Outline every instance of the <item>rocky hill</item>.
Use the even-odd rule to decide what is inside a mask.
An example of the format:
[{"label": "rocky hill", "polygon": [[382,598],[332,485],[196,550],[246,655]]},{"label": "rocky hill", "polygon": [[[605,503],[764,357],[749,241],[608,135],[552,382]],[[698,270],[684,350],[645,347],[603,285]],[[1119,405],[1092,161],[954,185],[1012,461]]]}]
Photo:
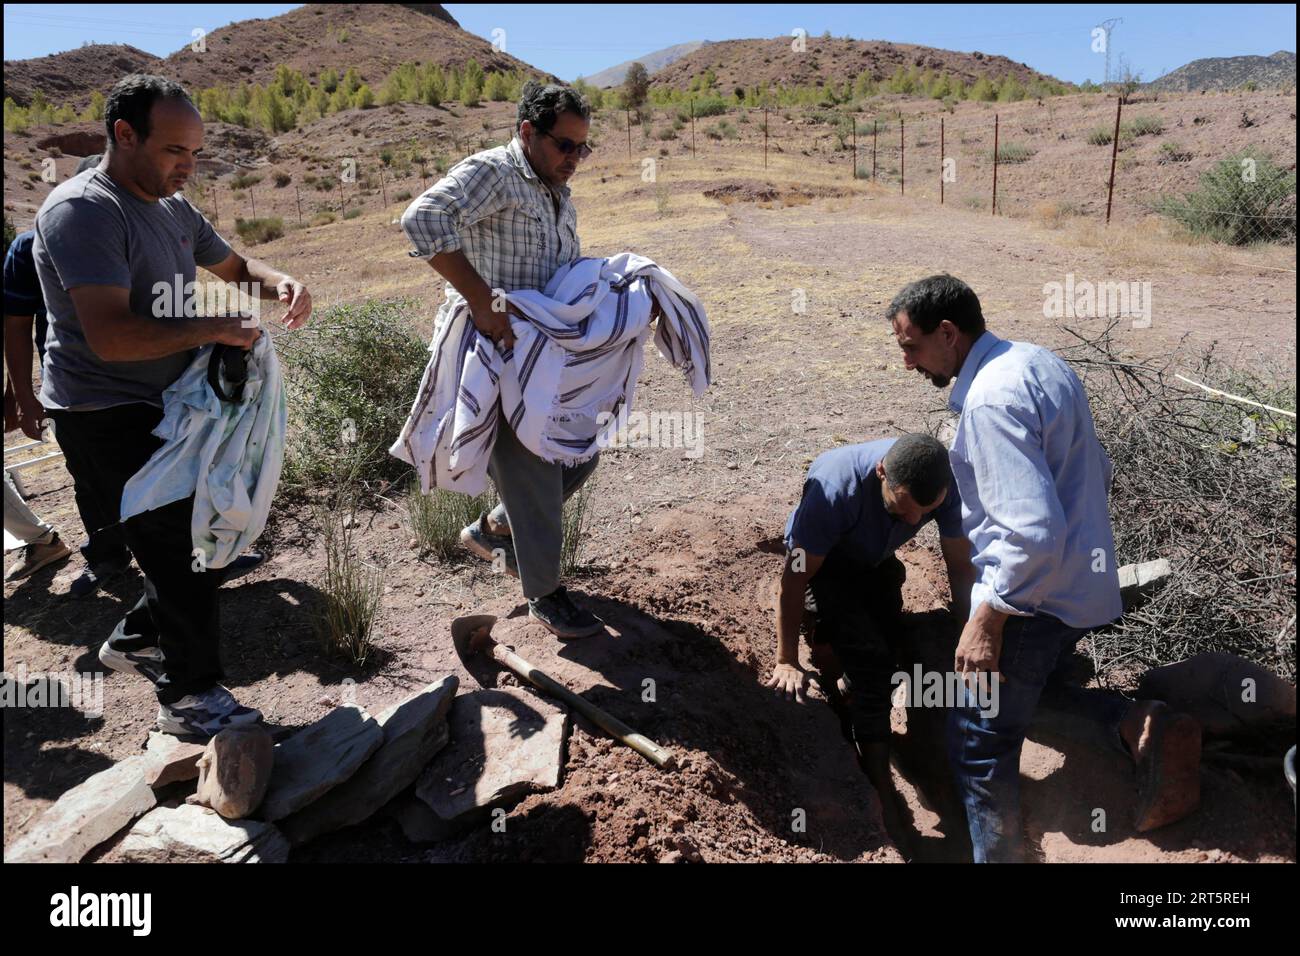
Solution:
[{"label": "rocky hill", "polygon": [[837,38],[806,37],[804,51],[794,50],[791,36],[768,39],[735,40],[710,43],[672,62],[653,75],[653,84],[684,88],[695,77],[712,68],[721,89],[728,91],[737,86],[815,85],[854,79],[865,69],[877,80],[889,79],[898,68],[927,70],[959,77],[968,84],[984,76],[993,81],[1010,74],[1025,85],[1035,80],[1061,81],[1005,57],[975,52],[966,53],[908,44]]},{"label": "rocky hill", "polygon": [[1293,52],[1279,51],[1267,57],[1254,55],[1197,59],[1147,84],[1145,88],[1158,91],[1185,92],[1234,90],[1252,82],[1257,89],[1280,88],[1294,88],[1296,80],[1296,58]]},{"label": "rocky hill", "polygon": [[202,51],[188,45],[162,60],[127,46],[90,46],[45,57],[4,63],[5,92],[20,105],[27,105],[32,90],[41,89],[51,102],[83,107],[94,90],[105,92],[122,74],[145,69],[175,78],[192,90],[212,86],[269,81],[283,63],[314,79],[324,70],[356,68],[364,81],[377,86],[394,68],[407,61],[461,67],[473,57],[486,72],[518,70],[526,74],[553,78],[505,52],[495,50],[487,40],[461,29],[453,17],[438,4],[308,4],[274,18],[238,21],[207,34]]}]

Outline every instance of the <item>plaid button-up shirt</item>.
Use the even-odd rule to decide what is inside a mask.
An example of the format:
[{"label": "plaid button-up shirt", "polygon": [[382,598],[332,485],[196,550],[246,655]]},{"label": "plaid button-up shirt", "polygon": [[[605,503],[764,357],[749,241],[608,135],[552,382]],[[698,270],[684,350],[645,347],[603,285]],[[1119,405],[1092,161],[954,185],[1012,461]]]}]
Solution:
[{"label": "plaid button-up shirt", "polygon": [[[444,252],[460,249],[488,286],[509,292],[521,289],[543,289],[558,267],[580,256],[575,213],[568,186],[552,188],[535,174],[524,154],[518,137],[509,144],[472,155],[454,166],[446,176],[409,204],[401,219],[402,228],[414,247],[409,255],[427,259]],[[456,297],[448,286],[449,300]]]}]

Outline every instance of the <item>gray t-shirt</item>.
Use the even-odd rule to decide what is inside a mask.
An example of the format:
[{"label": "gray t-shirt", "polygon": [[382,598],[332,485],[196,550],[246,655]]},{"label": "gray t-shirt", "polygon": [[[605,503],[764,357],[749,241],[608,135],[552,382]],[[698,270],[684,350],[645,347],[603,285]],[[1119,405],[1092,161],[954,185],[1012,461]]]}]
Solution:
[{"label": "gray t-shirt", "polygon": [[[183,291],[196,277],[196,265],[211,266],[226,260],[231,250],[198,209],[179,193],[155,202],[139,199],[99,169],[90,169],[62,183],[51,192],[36,216],[34,258],[48,313],[48,326],[40,401],[46,408],[85,411],[141,402],[162,406],[162,392],[179,377],[194,356],[191,350],[149,361],[107,362],[97,357],[88,345],[68,290],[89,284],[128,288],[131,310],[138,315],[158,318],[185,317]],[[167,283],[168,293],[156,295],[155,283]]]}]

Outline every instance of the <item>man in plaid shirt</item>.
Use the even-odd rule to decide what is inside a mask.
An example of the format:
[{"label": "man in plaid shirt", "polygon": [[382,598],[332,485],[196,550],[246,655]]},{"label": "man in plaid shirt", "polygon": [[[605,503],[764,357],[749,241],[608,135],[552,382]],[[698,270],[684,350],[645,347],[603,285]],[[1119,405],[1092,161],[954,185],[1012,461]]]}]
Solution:
[{"label": "man in plaid shirt", "polygon": [[[468,156],[406,209],[400,224],[414,248],[410,255],[424,258],[452,287],[437,319],[442,322],[463,299],[469,303],[474,326],[509,358],[514,342],[503,293],[524,288],[542,290],[556,269],[580,256],[575,214],[567,182],[589,154],[590,107],[580,95],[567,87],[527,82],[518,107],[516,135],[510,144]],[[502,415],[488,468],[502,503],[461,532],[461,540],[472,553],[489,561],[502,554],[508,570],[519,577],[532,616],[563,640],[603,632],[603,625],[592,613],[575,605],[560,582],[563,502],[594,472],[597,457],[574,467],[545,462],[522,446]]]}]

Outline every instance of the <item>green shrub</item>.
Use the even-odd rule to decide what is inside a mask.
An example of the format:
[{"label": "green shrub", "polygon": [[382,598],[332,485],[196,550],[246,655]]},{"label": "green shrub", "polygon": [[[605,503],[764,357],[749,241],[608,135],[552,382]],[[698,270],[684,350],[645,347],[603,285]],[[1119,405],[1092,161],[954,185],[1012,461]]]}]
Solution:
[{"label": "green shrub", "polygon": [[1180,197],[1163,195],[1153,203],[1155,210],[1181,223],[1194,234],[1237,246],[1256,242],[1294,242],[1296,235],[1296,173],[1275,164],[1270,157],[1252,147],[1222,160],[1201,176],[1199,188]]},{"label": "green shrub", "polygon": [[497,501],[491,491],[478,496],[471,496],[438,488],[428,495],[422,493],[417,480],[413,479],[407,491],[407,507],[412,533],[422,554],[431,554],[444,561],[456,556],[459,546],[459,533],[465,526],[478,519],[481,514],[492,509]]},{"label": "green shrub", "polygon": [[284,236],[284,225],[281,217],[267,217],[254,219],[243,219],[237,218],[235,224],[237,234],[246,242],[253,245],[270,241]]},{"label": "green shrub", "polygon": [[362,560],[353,540],[353,531],[357,525],[358,487],[353,481],[340,484],[327,499],[316,504],[314,512],[326,559],[325,577],[320,586],[322,603],[316,613],[314,623],[317,636],[327,653],[339,657],[356,666],[363,666],[373,651],[372,633],[382,599],[384,585],[382,571]]},{"label": "green shrub", "polygon": [[233,175],[230,180],[230,185],[232,189],[246,189],[262,181],[262,176],[240,172]]},{"label": "green shrub", "polygon": [[336,482],[354,462],[358,481],[394,481],[410,468],[387,453],[407,418],[428,358],[426,343],[414,332],[417,303],[412,300],[368,300],[358,305],[346,304],[327,309],[304,328],[278,342],[284,360],[289,416],[289,435],[285,465],[285,485],[293,491]]},{"label": "green shrub", "polygon": [[591,499],[594,492],[592,484],[587,481],[564,504],[562,513],[563,537],[561,556],[561,576],[571,575],[580,568],[583,548],[590,528],[592,513]]},{"label": "green shrub", "polygon": [[335,222],[337,218],[334,213],[327,211],[317,213],[311,218],[311,226],[321,226],[331,224]]},{"label": "green shrub", "polygon": [[1112,127],[1097,127],[1088,133],[1086,140],[1090,145],[1107,145],[1111,144],[1113,137]]},{"label": "green shrub", "polygon": [[348,209],[344,212],[343,217],[346,220],[355,219],[361,215],[362,211],[359,207],[355,207]]},{"label": "green shrub", "polygon": [[1026,162],[1035,154],[1035,150],[1026,145],[1017,143],[1000,143],[997,152],[997,159],[1000,164],[1014,164]]},{"label": "green shrub", "polygon": [[725,115],[728,107],[726,102],[722,97],[711,96],[695,100],[693,108],[696,118]]},{"label": "green shrub", "polygon": [[1161,165],[1176,163],[1185,163],[1191,161],[1193,154],[1176,142],[1165,142],[1160,145],[1157,159],[1157,163]]},{"label": "green shrub", "polygon": [[1149,135],[1158,135],[1164,131],[1163,123],[1158,116],[1151,115],[1142,115],[1134,118],[1126,125],[1134,137]]},{"label": "green shrub", "polygon": [[292,182],[292,178],[290,174],[282,172],[276,172],[273,177],[274,185],[278,188],[284,188]]}]

